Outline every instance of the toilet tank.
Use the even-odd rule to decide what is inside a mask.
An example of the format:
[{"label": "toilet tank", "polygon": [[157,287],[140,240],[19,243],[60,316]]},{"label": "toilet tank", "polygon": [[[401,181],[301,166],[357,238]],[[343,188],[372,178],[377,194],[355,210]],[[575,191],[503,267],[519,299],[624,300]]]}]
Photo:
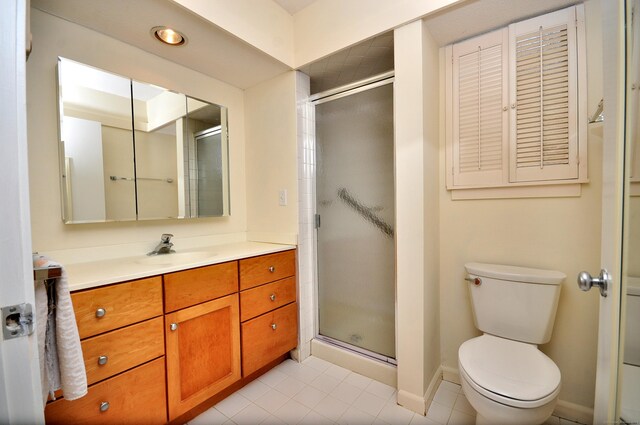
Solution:
[{"label": "toilet tank", "polygon": [[556,271],[483,263],[467,263],[465,266],[473,311],[475,325],[480,330],[486,333],[514,340],[535,344],[542,344],[550,341],[558,303],[561,285],[567,275]]}]

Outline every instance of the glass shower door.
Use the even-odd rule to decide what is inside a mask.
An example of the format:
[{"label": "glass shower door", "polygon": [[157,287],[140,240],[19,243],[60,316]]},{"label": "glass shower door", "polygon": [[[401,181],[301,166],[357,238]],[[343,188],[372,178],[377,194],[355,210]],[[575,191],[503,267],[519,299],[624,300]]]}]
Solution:
[{"label": "glass shower door", "polygon": [[372,89],[355,89],[353,94],[343,94],[317,101],[315,108],[316,130],[316,212],[319,216],[317,234],[318,310],[320,337],[328,338],[341,345],[347,344],[359,351],[387,360],[395,358],[395,274],[394,207],[393,108],[393,85],[377,83]]}]

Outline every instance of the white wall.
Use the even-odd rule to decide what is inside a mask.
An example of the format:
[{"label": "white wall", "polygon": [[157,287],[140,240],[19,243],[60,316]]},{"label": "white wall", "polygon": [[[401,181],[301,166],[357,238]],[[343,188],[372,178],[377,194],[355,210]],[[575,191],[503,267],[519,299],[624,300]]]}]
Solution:
[{"label": "white wall", "polygon": [[299,67],[363,40],[400,26],[440,9],[458,2],[458,0],[349,0],[319,0],[294,15],[295,66]]},{"label": "white wall", "polygon": [[[594,395],[599,296],[596,291],[585,293],[578,289],[575,278],[582,269],[596,274],[600,267],[602,125],[597,123],[588,127],[588,174],[590,183],[583,185],[581,198],[519,199],[452,201],[450,192],[440,183],[440,258],[441,284],[440,288],[442,363],[445,369],[457,371],[457,351],[462,342],[479,334],[474,326],[463,264],[471,261],[515,265],[558,270],[566,274],[567,278],[563,284],[553,335],[550,343],[541,346],[542,350],[553,359],[560,369],[562,376],[560,400],[588,407],[593,406]],[[588,57],[588,108],[593,110],[602,96],[602,67],[601,32],[598,0],[586,1]],[[444,143],[442,139],[441,143],[440,176],[445,174]]]},{"label": "white wall", "polygon": [[174,0],[175,2],[197,14],[289,66],[293,66],[293,45],[294,41],[293,30],[293,18],[283,9],[273,1],[265,0],[236,0],[232,1],[224,0]]},{"label": "white wall", "polygon": [[[248,238],[251,240],[280,243],[296,243],[298,230],[298,210],[296,110],[296,72],[290,71],[245,91],[246,135],[246,161]],[[288,198],[286,206],[279,206],[279,193],[282,189],[287,190]]]},{"label": "white wall", "polygon": [[[33,9],[31,13],[34,50],[27,64],[27,89],[30,189],[32,213],[33,250],[46,251],[142,242],[148,242],[151,247],[156,243],[161,233],[174,233],[177,238],[212,235],[216,237],[246,231],[245,150],[244,96],[241,90],[98,33]],[[60,210],[60,191],[58,161],[58,130],[56,80],[56,66],[58,55],[103,69],[197,97],[229,108],[231,183],[231,216],[205,219],[71,225],[62,224]]]}]

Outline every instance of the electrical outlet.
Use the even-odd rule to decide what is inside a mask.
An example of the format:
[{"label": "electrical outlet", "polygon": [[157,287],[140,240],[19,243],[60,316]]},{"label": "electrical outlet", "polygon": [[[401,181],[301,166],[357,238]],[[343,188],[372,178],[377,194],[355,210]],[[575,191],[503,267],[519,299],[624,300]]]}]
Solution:
[{"label": "electrical outlet", "polygon": [[287,197],[287,191],[286,189],[282,189],[280,190],[279,191],[279,205],[282,206],[286,206],[288,202]]}]

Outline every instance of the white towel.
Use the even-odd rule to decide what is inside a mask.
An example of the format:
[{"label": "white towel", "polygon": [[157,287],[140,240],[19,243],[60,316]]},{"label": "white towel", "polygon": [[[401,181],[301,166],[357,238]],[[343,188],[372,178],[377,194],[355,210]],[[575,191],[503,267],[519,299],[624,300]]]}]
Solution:
[{"label": "white towel", "polygon": [[[49,395],[55,400],[54,393],[61,388],[65,399],[72,400],[82,397],[87,394],[87,381],[79,335],[76,322],[65,270],[62,268],[62,277],[55,279],[54,287],[56,303],[53,309],[49,308],[45,281],[35,281],[36,317],[38,345],[39,351],[43,400],[45,404]],[[62,267],[42,256],[34,256],[34,267]]]}]

